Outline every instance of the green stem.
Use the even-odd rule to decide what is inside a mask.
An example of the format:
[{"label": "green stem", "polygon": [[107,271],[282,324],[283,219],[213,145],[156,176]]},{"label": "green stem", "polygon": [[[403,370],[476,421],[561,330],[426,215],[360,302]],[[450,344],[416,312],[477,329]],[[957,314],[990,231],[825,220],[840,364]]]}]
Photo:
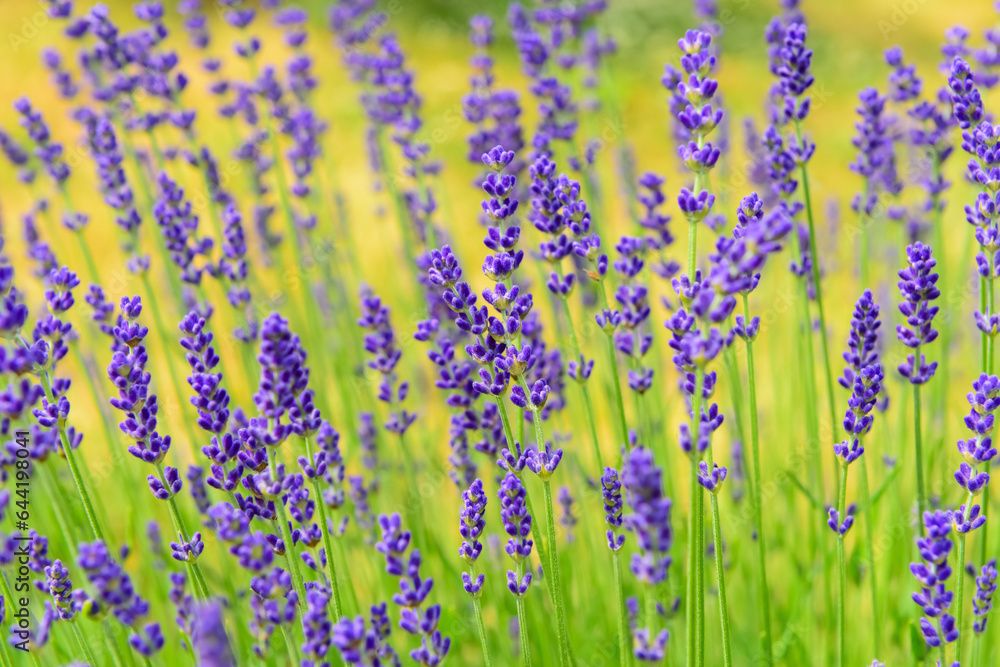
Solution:
[{"label": "green stem", "polygon": [[[592,445],[598,465],[603,471],[603,460],[601,455],[594,416],[588,388],[584,382],[578,382],[583,396],[590,432]],[[582,365],[583,361],[567,297],[560,298],[567,322],[569,337],[573,359]],[[543,441],[539,441],[540,448]]]},{"label": "green stem", "polygon": [[[994,256],[992,252],[987,253],[989,259],[989,278],[987,282],[987,309],[985,313],[987,317],[993,316],[994,308],[994,283],[995,263]],[[991,334],[987,339],[987,349],[985,373],[989,375],[993,375],[993,368],[995,349],[995,338]],[[982,533],[980,538],[981,546],[981,562],[985,564],[988,550],[988,521],[982,527]],[[989,500],[990,488],[988,483],[982,492],[982,506],[984,511],[989,512]],[[989,474],[991,461],[987,461],[984,465],[984,471]],[[948,358],[947,347],[943,357]]]},{"label": "green stem", "polygon": [[[110,624],[106,617],[102,623],[103,634],[105,641],[116,667],[124,667],[125,661],[118,644],[118,637],[117,633]],[[132,665],[131,655],[129,655],[129,665]]]},{"label": "green stem", "polygon": [[[816,231],[812,206],[808,173],[804,161],[800,166],[804,200],[809,230],[809,239],[812,274],[820,323],[820,333],[828,396],[828,402],[831,430],[831,438],[835,439],[836,409],[835,405],[834,382],[829,352],[828,333],[826,327],[822,288],[817,247]],[[802,145],[801,121],[796,121],[795,130],[800,145]]]},{"label": "green stem", "polygon": [[[958,553],[957,568],[958,576],[957,609],[955,614],[956,626],[959,632],[956,647],[955,659],[960,663],[963,657],[964,623],[964,597],[966,576],[965,571],[966,541],[967,533],[960,533],[958,541]],[[963,523],[968,521],[974,498],[971,492],[967,494],[963,516]]]},{"label": "green stem", "polygon": [[[866,546],[873,618],[880,618],[877,597],[877,584],[874,549],[874,530],[873,505],[871,501],[867,465],[867,457],[861,455],[860,460],[861,488],[861,500],[863,505],[866,528]],[[879,623],[873,623],[873,628],[875,655],[882,655],[881,648],[881,631]]]},{"label": "green stem", "polygon": [[7,641],[0,641],[0,660],[2,660],[2,665],[5,667],[12,667],[12,663],[6,648],[7,644]]},{"label": "green stem", "polygon": [[64,508],[68,499],[57,492],[56,483],[53,477],[53,471],[46,466],[39,465],[37,468],[44,492],[49,496],[49,500],[52,505],[62,536],[76,557],[76,533],[71,526],[65,515]]},{"label": "green stem", "polygon": [[78,644],[89,665],[98,665],[89,646],[78,625],[74,619],[69,622]]},{"label": "green stem", "polygon": [[378,129],[375,134],[376,140],[376,147],[383,170],[385,184],[395,208],[397,224],[400,231],[401,243],[403,244],[402,253],[410,265],[413,275],[419,275],[419,270],[416,264],[415,253],[410,251],[416,249],[416,245],[413,239],[412,231],[409,225],[405,208],[387,159],[387,154],[382,130]]},{"label": "green stem", "polygon": [[[846,569],[846,551],[844,537],[838,532],[838,539],[839,589],[838,620],[838,663],[840,667],[845,667],[846,663],[846,588],[847,584]],[[838,521],[843,523],[846,513],[846,494],[848,471],[847,466],[843,466],[841,477],[838,504]]]},{"label": "green stem", "polygon": [[703,531],[700,499],[701,495],[698,479],[698,461],[697,457],[704,374],[700,367],[696,373],[695,389],[692,398],[691,427],[691,450],[688,454],[690,463],[690,499],[688,567],[687,598],[687,617],[688,651],[687,664],[691,667],[701,664],[703,659],[703,647],[699,638],[699,629],[702,622],[701,595],[699,590],[703,582],[701,565],[702,557],[698,536]]},{"label": "green stem", "polygon": [[[753,340],[746,340],[746,349],[750,411],[751,443],[751,452],[753,464],[753,490],[751,497],[754,526],[756,532],[758,572],[764,631],[764,656],[766,665],[773,665],[772,640],[769,593],[766,565],[766,550],[763,530],[762,513],[762,501],[761,468],[759,450],[759,438],[758,415]],[[750,323],[748,296],[743,294],[743,307],[745,322]]]},{"label": "green stem", "polygon": [[716,494],[711,494],[711,501],[713,521],[713,536],[715,544],[715,554],[716,568],[719,590],[719,603],[722,631],[724,665],[730,667],[732,662],[730,634],[731,634],[724,569],[720,517],[718,505],[718,498]]},{"label": "green stem", "polygon": [[[517,611],[521,661],[522,667],[531,667],[531,652],[527,634],[527,619],[524,598],[520,596],[516,596],[516,605]],[[518,562],[516,569],[516,574],[519,583],[522,579],[524,567],[523,562]]]},{"label": "green stem", "polygon": [[[69,232],[75,237],[77,241],[85,261],[91,282],[99,285],[99,273],[97,269],[95,261],[83,236],[83,229]],[[63,181],[59,186],[67,213],[72,216],[76,210],[64,181]]]},{"label": "green stem", "polygon": [[[473,603],[480,640],[481,643],[486,667],[492,667],[493,664],[489,649],[489,644],[482,612],[481,598],[477,595],[473,595]],[[477,577],[476,562],[470,562],[470,576],[474,582]]]},{"label": "green stem", "polygon": [[695,523],[696,497],[698,482],[697,478],[698,470],[697,462],[693,453],[689,453],[689,467],[690,509],[688,525],[688,538],[687,569],[688,573],[686,585],[685,605],[686,609],[686,629],[687,641],[686,648],[687,656],[686,663],[687,667],[695,667],[695,638],[696,634],[695,605],[695,560],[697,556],[695,533],[696,527]]},{"label": "green stem", "polygon": [[[564,667],[571,667],[573,663],[570,654],[566,624],[566,616],[564,607],[558,551],[556,545],[555,516],[552,497],[551,484],[549,479],[542,479],[546,518],[547,540],[550,547],[550,559],[551,565],[550,574],[555,595],[555,607],[557,636],[560,648],[560,664]],[[540,417],[535,411],[536,430],[541,437]]]},{"label": "green stem", "polygon": [[[332,592],[334,618],[338,621],[344,616],[339,586],[326,513],[326,505],[319,487],[318,478],[314,476],[310,481],[321,524],[321,529],[328,567],[328,571]],[[309,462],[313,462],[313,455],[311,439],[307,437],[304,441]]]},{"label": "green stem", "polygon": [[[607,339],[608,353],[616,396],[621,432],[621,447],[629,447],[629,442],[628,429],[623,400],[623,394],[621,384],[616,350],[613,336],[608,334]],[[608,309],[608,302],[605,283],[601,280],[601,288],[600,292],[602,300],[602,308]]]},{"label": "green stem", "polygon": [[[73,449],[67,435],[65,422],[60,419],[57,428],[62,447],[61,452],[66,460],[82,503],[93,534],[96,539],[107,544],[102,530],[99,525],[95,511],[88,492],[83,482],[80,470],[78,466]],[[48,373],[44,372],[39,375],[44,392],[48,401],[53,404],[56,400],[49,380]]]},{"label": "green stem", "polygon": [[[920,536],[925,536],[923,517],[926,507],[926,501],[923,462],[923,453],[921,431],[920,384],[913,384],[914,412],[914,424],[915,436],[914,441],[917,484],[918,521],[920,528]],[[920,348],[916,347],[914,355],[915,363],[919,363]]]},{"label": "green stem", "polygon": [[[278,514],[279,530],[285,546],[284,554],[288,568],[293,580],[293,586],[299,597],[299,604],[304,604],[306,599],[303,581],[294,552],[293,544],[289,530],[287,514],[283,500],[280,496],[274,500]],[[268,446],[267,449],[270,474],[275,476],[275,447]]]},{"label": "green stem", "polygon": [[286,646],[286,651],[288,654],[289,663],[295,667],[299,667],[300,663],[300,657],[294,639],[294,634],[286,624],[279,624]]},{"label": "green stem", "polygon": [[[167,499],[168,508],[175,531],[179,536],[182,542],[187,543],[189,539],[189,534],[186,528],[184,520],[177,506],[174,494],[170,493]],[[204,577],[196,560],[186,560],[191,576],[193,585],[203,601],[211,598]],[[163,465],[161,461],[156,461],[155,466],[159,478],[164,481],[164,487],[166,485]]]},{"label": "green stem", "polygon": [[865,208],[869,199],[871,190],[869,177],[865,177],[864,182],[864,199],[861,203],[859,210],[860,239],[859,258],[861,284],[862,290],[869,288],[869,265],[868,258],[869,252],[868,225],[869,219],[865,212]]},{"label": "green stem", "polygon": [[[732,663],[731,646],[731,635],[725,576],[721,527],[717,493],[709,492],[712,512],[714,551],[718,588],[719,605],[722,635],[723,662],[726,667],[731,667]],[[710,475],[714,468],[713,451],[711,445],[707,451],[707,468]],[[699,376],[704,372],[699,371]]]},{"label": "green stem", "polygon": [[621,667],[627,667],[630,663],[630,653],[629,649],[630,637],[624,595],[620,550],[613,550],[612,555],[615,583],[618,627],[620,662]]},{"label": "green stem", "polygon": [[[496,403],[497,405],[508,446],[513,451],[515,441],[511,429],[509,417],[506,408],[503,397],[496,397]],[[545,545],[540,534],[535,537],[535,545],[538,549],[540,561],[544,564],[549,562]],[[553,588],[551,577],[545,577],[544,580],[550,597],[555,607],[555,594]],[[529,513],[534,517],[538,517],[534,510],[530,495],[526,490],[526,506]]]},{"label": "green stem", "polygon": [[[695,278],[695,274],[697,254],[697,221],[693,218],[689,219],[688,234],[688,255],[687,272],[692,282]],[[693,187],[693,193],[696,197],[700,192],[702,185],[702,172],[696,172]],[[698,138],[698,146],[701,147],[703,139],[700,135]]]}]

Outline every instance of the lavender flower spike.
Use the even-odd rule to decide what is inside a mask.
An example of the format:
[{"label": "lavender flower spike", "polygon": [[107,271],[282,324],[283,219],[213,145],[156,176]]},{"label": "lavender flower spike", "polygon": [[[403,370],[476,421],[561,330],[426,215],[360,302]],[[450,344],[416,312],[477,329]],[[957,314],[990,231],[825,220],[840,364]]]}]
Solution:
[{"label": "lavender flower spike", "polygon": [[[671,518],[672,501],[663,494],[662,470],[655,465],[651,451],[639,445],[628,452],[623,471],[622,482],[632,512],[624,517],[625,527],[635,535],[641,552],[633,555],[630,568],[632,572],[640,582],[652,587],[665,580],[672,560],[669,554],[673,541]],[[669,634],[666,629],[660,630],[654,637],[656,617],[645,619],[649,626],[635,631],[633,641],[635,658],[644,661],[657,661],[663,659]]]},{"label": "lavender flower spike", "polygon": [[477,479],[462,495],[464,504],[460,514],[460,531],[463,541],[458,554],[471,566],[472,574],[462,573],[463,585],[467,593],[476,598],[480,597],[485,579],[485,574],[475,575],[475,564],[482,550],[482,544],[479,540],[485,528],[484,514],[487,502],[481,479]]},{"label": "lavender flower spike", "polygon": [[897,337],[905,346],[914,349],[914,354],[909,355],[906,361],[899,365],[899,372],[913,384],[918,385],[924,384],[932,378],[937,368],[937,362],[925,365],[925,360],[920,348],[934,341],[939,333],[931,326],[939,308],[930,304],[941,295],[936,286],[938,274],[932,271],[937,263],[932,255],[930,247],[918,242],[907,247],[908,266],[899,271],[900,280],[898,285],[904,300],[899,305],[899,310],[906,319],[906,325],[897,325]]}]

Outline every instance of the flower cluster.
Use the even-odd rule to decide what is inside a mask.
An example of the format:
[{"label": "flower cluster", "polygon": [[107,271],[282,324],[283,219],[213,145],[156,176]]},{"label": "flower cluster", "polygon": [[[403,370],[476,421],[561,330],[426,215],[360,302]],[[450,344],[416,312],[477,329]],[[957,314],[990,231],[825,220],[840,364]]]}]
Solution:
[{"label": "flower cluster", "polygon": [[938,261],[932,256],[930,247],[918,242],[907,247],[908,266],[900,271],[898,286],[904,299],[899,305],[899,310],[906,319],[906,324],[897,325],[897,338],[906,346],[915,350],[898,368],[899,372],[913,384],[924,384],[932,378],[937,368],[937,361],[926,365],[924,353],[920,352],[921,347],[935,341],[939,333],[933,327],[933,319],[940,308],[930,304],[939,297],[940,293],[936,285],[939,277],[933,270]]},{"label": "flower cluster", "polygon": [[485,521],[484,514],[487,502],[487,498],[481,480],[476,479],[462,495],[464,504],[460,514],[460,534],[463,538],[463,542],[459,550],[459,554],[471,567],[473,574],[462,573],[463,586],[467,593],[474,597],[479,597],[482,593],[482,588],[486,577],[482,573],[475,577],[475,564],[482,551],[482,544],[479,540],[485,528]]},{"label": "flower cluster", "polygon": [[949,612],[954,596],[946,587],[953,570],[947,561],[954,544],[949,536],[951,528],[950,518],[945,511],[927,512],[923,515],[926,537],[917,539],[917,546],[922,562],[910,564],[910,570],[921,588],[911,596],[913,601],[922,608],[924,615],[920,621],[920,628],[927,646],[936,647],[958,640],[959,631],[954,616]]},{"label": "flower cluster", "polygon": [[975,437],[958,441],[957,448],[963,459],[958,470],[954,474],[955,479],[966,495],[966,501],[953,514],[953,521],[956,532],[963,535],[980,527],[986,522],[986,516],[979,504],[973,504],[973,500],[985,490],[990,480],[990,474],[981,468],[989,463],[997,454],[997,450],[992,441],[995,413],[1000,404],[1000,377],[983,374],[973,383],[973,390],[966,395],[972,411],[965,417],[965,423]]},{"label": "flower cluster", "polygon": [[402,530],[401,518],[398,514],[388,515],[382,514],[378,519],[382,537],[376,545],[377,550],[386,557],[386,572],[399,579],[399,592],[393,596],[393,602],[401,608],[400,628],[408,633],[421,637],[421,646],[410,651],[410,657],[420,665],[435,667],[447,656],[451,645],[451,638],[443,637],[438,627],[441,614],[440,605],[430,605],[426,609],[422,608],[433,587],[433,580],[421,578],[420,569],[422,561],[420,551],[413,549],[406,558],[411,543],[411,532]]},{"label": "flower cluster", "polygon": [[680,128],[681,144],[678,151],[683,164],[697,176],[694,191],[682,188],[678,197],[678,204],[686,219],[692,224],[705,219],[710,213],[716,197],[707,190],[699,190],[700,179],[707,176],[717,163],[721,153],[720,148],[705,140],[722,122],[723,111],[712,103],[719,85],[712,77],[718,59],[711,50],[712,36],[707,32],[696,30],[688,30],[683,38],[678,41],[678,46],[682,53],[681,61],[682,73],[671,65],[667,66],[662,82],[673,97],[671,109]]},{"label": "flower cluster", "polygon": [[381,376],[378,392],[378,399],[388,405],[389,415],[384,427],[390,432],[402,436],[418,417],[401,406],[409,394],[409,382],[405,381],[400,382],[396,370],[402,354],[390,320],[390,310],[375,294],[363,293],[361,301],[361,316],[358,320],[359,326],[369,331],[364,338],[365,351],[373,357],[368,363],[368,367]]},{"label": "flower cluster", "polygon": [[532,581],[531,571],[524,572],[523,576],[519,576],[529,562],[534,542],[530,537],[532,526],[532,516],[528,512],[526,505],[526,491],[519,478],[512,472],[508,472],[501,485],[498,494],[501,505],[501,517],[505,531],[509,537],[505,549],[517,568],[517,573],[508,569],[507,576],[508,588],[515,597],[525,597]]},{"label": "flower cluster", "polygon": [[[157,430],[158,400],[150,388],[151,374],[144,368],[149,358],[143,342],[149,330],[137,321],[142,311],[142,301],[138,295],[131,298],[123,297],[120,303],[121,313],[113,333],[118,345],[107,368],[108,376],[118,391],[118,396],[110,399],[111,405],[126,415],[118,427],[134,442],[128,449],[131,454],[143,461],[157,465],[158,469],[170,448],[171,442],[170,436],[161,436]],[[159,499],[166,500],[180,491],[182,485],[177,468],[166,466],[163,470],[163,479],[156,475],[148,475],[150,491]]]},{"label": "flower cluster", "polygon": [[[662,470],[654,463],[652,453],[647,448],[639,446],[628,452],[622,475],[622,483],[631,512],[624,517],[625,527],[635,535],[640,552],[633,555],[630,567],[632,572],[639,581],[649,586],[654,586],[665,580],[672,559],[669,553],[673,543],[673,532],[671,524],[672,501],[663,494]],[[649,628],[636,630],[635,653],[637,659],[650,661],[663,660],[669,636],[668,630],[664,629],[651,641]]]}]

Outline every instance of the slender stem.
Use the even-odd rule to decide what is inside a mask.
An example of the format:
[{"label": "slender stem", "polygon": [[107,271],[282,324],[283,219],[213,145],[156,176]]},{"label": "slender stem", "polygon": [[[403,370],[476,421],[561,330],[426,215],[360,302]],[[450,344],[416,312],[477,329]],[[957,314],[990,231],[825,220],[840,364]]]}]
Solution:
[{"label": "slender stem", "polygon": [[[481,598],[477,595],[473,595],[473,603],[479,635],[483,651],[484,659],[486,667],[492,667],[493,664],[489,649],[489,644],[482,612]],[[477,577],[476,562],[470,562],[470,576],[474,582]]]},{"label": "slender stem", "polygon": [[[837,546],[839,570],[838,636],[838,663],[840,667],[845,667],[846,663],[846,588],[847,584],[846,575],[846,552],[844,535],[838,534],[838,542]],[[846,512],[846,494],[848,470],[848,466],[843,466],[841,477],[838,504],[838,521],[843,522]]]},{"label": "slender stem", "polygon": [[691,513],[689,519],[689,532],[688,631],[688,665],[702,665],[704,658],[704,647],[701,637],[701,628],[704,623],[702,589],[704,583],[702,566],[703,550],[700,546],[700,537],[703,533],[703,518],[701,489],[697,478],[698,470],[698,449],[704,375],[703,369],[699,368],[696,372],[696,380],[692,401],[691,424],[690,478]]},{"label": "slender stem", "polygon": [[0,663],[5,667],[12,667],[12,663],[7,651],[6,647],[7,643],[6,641],[0,641]]},{"label": "slender stem", "polygon": [[68,499],[61,493],[57,494],[56,482],[53,478],[53,471],[46,466],[38,465],[36,469],[44,491],[49,497],[49,501],[52,505],[56,518],[57,523],[64,539],[76,557],[76,544],[77,534],[72,528],[65,514],[64,508]]},{"label": "slender stem", "polygon": [[[100,541],[106,543],[103,532],[99,525],[95,511],[88,492],[84,484],[75,456],[72,446],[68,438],[64,421],[60,419],[57,429],[62,447],[61,452],[66,460],[82,503],[92,531],[95,538]],[[48,373],[44,372],[39,375],[45,395],[48,401],[54,404],[56,400],[49,380]]]},{"label": "slender stem", "polygon": [[[294,552],[293,542],[289,531],[287,515],[283,499],[279,496],[274,503],[278,513],[279,530],[285,546],[284,554],[293,582],[293,586],[299,596],[300,604],[304,604],[306,597],[302,578]],[[272,477],[275,473],[275,446],[267,448],[269,466]]]},{"label": "slender stem", "polygon": [[[628,430],[623,400],[623,394],[621,384],[616,350],[613,336],[609,334],[607,337],[608,353],[616,396],[621,432],[621,447],[628,447],[629,443]],[[602,300],[602,307],[608,309],[608,302],[605,283],[601,280],[601,288],[600,292]]]},{"label": "slender stem", "polygon": [[[761,469],[759,449],[758,415],[753,340],[746,340],[746,352],[748,371],[748,382],[750,409],[751,449],[753,465],[753,491],[751,497],[754,528],[757,534],[757,554],[759,583],[764,631],[764,656],[766,665],[773,665],[772,640],[769,593],[766,565],[766,551],[762,520],[762,502]],[[743,295],[743,309],[746,322],[751,322],[747,295]]]},{"label": "slender stem", "polygon": [[92,652],[75,619],[74,619],[69,622],[78,644],[84,656],[90,665],[97,665],[98,663],[94,657]]},{"label": "slender stem", "polygon": [[[595,419],[587,385],[582,382],[578,382],[583,396],[591,437],[592,445],[598,465],[603,469],[603,462],[600,451]],[[568,325],[569,337],[573,359],[582,365],[583,361],[567,297],[560,298]]]},{"label": "slender stem", "polygon": [[[573,663],[570,655],[561,580],[561,572],[556,544],[555,523],[555,516],[552,497],[551,484],[549,479],[542,479],[546,516],[547,541],[550,547],[550,554],[552,586],[555,593],[555,607],[557,635],[560,647],[560,664],[564,667],[571,667]],[[535,412],[536,428],[540,432],[540,417]]]},{"label": "slender stem", "polygon": [[868,258],[869,254],[868,245],[869,247],[868,228],[870,219],[866,213],[866,208],[871,192],[871,181],[870,177],[864,177],[864,198],[859,207],[860,244],[859,253],[860,277],[862,290],[870,287],[869,276],[869,265]]},{"label": "slender stem", "polygon": [[[689,219],[688,236],[688,255],[687,272],[692,282],[695,278],[695,274],[697,254],[697,222],[693,217]],[[696,197],[700,192],[702,185],[702,174],[699,170],[695,175],[693,187],[693,193]],[[699,149],[702,145],[703,139],[699,134],[698,141]]]},{"label": "slender stem", "polygon": [[[516,596],[516,605],[517,611],[521,661],[522,667],[531,667],[531,652],[527,634],[527,621],[524,598],[520,596]],[[523,562],[518,562],[516,566],[516,572],[518,583],[522,579],[524,568]]]},{"label": "slender stem", "polygon": [[[987,308],[985,315],[990,318],[994,312],[994,286],[995,260],[993,252],[989,252],[989,277],[987,281]],[[991,335],[987,337],[986,365],[984,370],[987,375],[992,375],[995,352],[995,337]],[[988,550],[988,521],[982,527],[982,531],[980,539],[981,547],[981,562],[986,563]],[[982,492],[982,504],[983,510],[989,512],[989,501],[990,487],[988,483]],[[984,463],[984,471],[988,474],[990,470],[991,460]],[[944,358],[948,358],[947,347],[945,351]],[[962,659],[959,654],[958,659]]]},{"label": "slender stem", "polygon": [[279,624],[286,646],[286,651],[288,654],[289,663],[295,667],[299,667],[301,663],[297,648],[294,639],[294,634],[286,624]]},{"label": "slender stem", "polygon": [[697,477],[698,471],[697,462],[694,453],[689,452],[689,470],[690,508],[688,524],[688,531],[687,576],[685,601],[686,611],[686,629],[687,639],[686,650],[687,654],[686,663],[688,667],[695,667],[695,643],[696,631],[695,608],[695,576],[696,568],[695,561],[698,557],[695,535],[696,526],[695,517],[697,503],[698,483]]},{"label": "slender stem", "polygon": [[409,251],[417,247],[413,239],[412,231],[407,221],[406,211],[394,177],[387,161],[383,132],[380,128],[375,131],[376,143],[376,149],[383,168],[385,184],[390,196],[393,201],[402,244],[403,244],[402,253],[410,264],[413,275],[419,275],[419,270],[416,263],[415,253]]},{"label": "slender stem", "polygon": [[[515,441],[512,434],[509,418],[503,398],[504,397],[496,397],[496,402],[507,442],[509,448],[513,449]],[[540,559],[543,564],[549,562],[544,542],[541,535],[535,536],[535,545],[538,549]],[[555,607],[555,595],[550,577],[545,577],[546,588]],[[534,511],[531,499],[526,488],[526,504],[528,511],[533,517],[537,516]]]},{"label": "slender stem", "polygon": [[[914,412],[914,427],[915,435],[914,439],[917,482],[918,522],[920,526],[920,533],[923,538],[925,534],[923,516],[926,509],[926,501],[923,465],[923,453],[921,431],[921,417],[920,384],[913,384]],[[919,363],[919,357],[920,351],[918,346],[914,353],[915,363]]]},{"label": "slender stem", "polygon": [[[870,493],[867,465],[867,457],[861,455],[860,460],[861,488],[861,499],[864,509],[864,514],[866,529],[866,547],[873,618],[880,618],[877,597],[877,582],[874,549],[874,527],[873,510]],[[875,655],[882,655],[881,648],[881,629],[879,623],[873,623],[873,628]]]},{"label": "slender stem", "polygon": [[629,639],[629,630],[624,595],[620,550],[613,550],[612,555],[613,567],[615,582],[617,612],[619,643],[620,665],[626,667],[630,664]]},{"label": "slender stem", "polygon": [[[189,539],[189,534],[186,528],[185,523],[177,505],[173,494],[171,493],[167,499],[168,509],[175,529],[183,543],[187,543]],[[210,595],[208,589],[207,584],[196,560],[186,560],[187,564],[191,574],[193,584],[202,599],[209,599]],[[158,475],[161,480],[165,480],[164,468],[162,462],[158,461],[154,464]]]},{"label": "slender stem", "polygon": [[696,659],[698,667],[704,667],[706,650],[705,641],[705,562],[707,558],[707,553],[705,539],[705,526],[704,513],[705,509],[704,494],[699,484],[696,488],[696,529],[695,533],[697,556],[695,562],[697,571],[695,583],[696,597]]},{"label": "slender stem", "polygon": [[715,544],[715,552],[716,568],[719,590],[719,603],[722,631],[724,664],[728,667],[732,666],[732,660],[730,634],[731,634],[724,569],[723,558],[720,515],[718,505],[718,498],[716,494],[710,494],[713,520],[713,537]]},{"label": "slender stem", "polygon": [[[719,605],[722,635],[723,660],[725,667],[731,667],[732,663],[730,631],[730,623],[728,608],[721,530],[721,525],[717,493],[709,493],[712,512],[714,551],[718,588]],[[707,463],[709,475],[714,468],[713,451],[711,445],[707,451]]]},{"label": "slender stem", "polygon": [[[828,402],[831,430],[831,439],[835,438],[835,429],[833,425],[837,424],[836,413],[833,375],[830,360],[828,336],[825,320],[825,316],[816,234],[807,168],[804,161],[800,166],[803,193],[809,229],[809,240],[813,279],[820,324],[820,333],[828,396]],[[800,146],[802,143],[801,122],[796,120],[795,129]]]},{"label": "slender stem", "polygon": [[[339,585],[333,554],[324,498],[321,493],[318,481],[318,477],[314,476],[310,481],[319,515],[323,540],[332,592],[332,597],[334,617],[338,621],[344,615],[341,601]],[[313,461],[311,438],[304,438],[307,453],[309,462]]]},{"label": "slender stem", "polygon": [[[102,623],[104,639],[114,662],[117,667],[124,667],[125,662],[118,643],[118,636],[106,617]],[[129,664],[132,665],[131,654],[129,657]]]},{"label": "slender stem", "polygon": [[[69,232],[75,236],[85,261],[90,279],[95,284],[99,283],[99,273],[92,255],[86,242],[83,236],[83,228]],[[59,187],[67,213],[73,215],[76,211],[67,188],[65,182],[61,182]]]},{"label": "slender stem", "polygon": [[[956,625],[958,632],[955,657],[956,661],[961,662],[963,656],[964,624],[964,603],[965,581],[966,577],[965,570],[966,543],[967,533],[959,533],[958,544],[958,556],[957,567],[958,577],[957,610],[955,614]],[[970,491],[966,498],[962,522],[967,522],[972,508],[974,497]]]}]

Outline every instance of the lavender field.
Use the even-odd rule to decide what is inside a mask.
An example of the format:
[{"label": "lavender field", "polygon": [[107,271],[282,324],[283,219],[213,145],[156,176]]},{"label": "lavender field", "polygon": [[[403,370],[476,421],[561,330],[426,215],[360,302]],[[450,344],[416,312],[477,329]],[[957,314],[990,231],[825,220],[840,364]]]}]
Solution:
[{"label": "lavender field", "polygon": [[993,608],[1000,542],[990,477],[1000,385],[995,362],[1000,309],[1000,4],[981,1],[599,0],[445,3],[428,0],[111,0],[5,0],[0,6],[0,329],[0,666],[600,666],[675,665],[872,667],[1000,665]]}]

